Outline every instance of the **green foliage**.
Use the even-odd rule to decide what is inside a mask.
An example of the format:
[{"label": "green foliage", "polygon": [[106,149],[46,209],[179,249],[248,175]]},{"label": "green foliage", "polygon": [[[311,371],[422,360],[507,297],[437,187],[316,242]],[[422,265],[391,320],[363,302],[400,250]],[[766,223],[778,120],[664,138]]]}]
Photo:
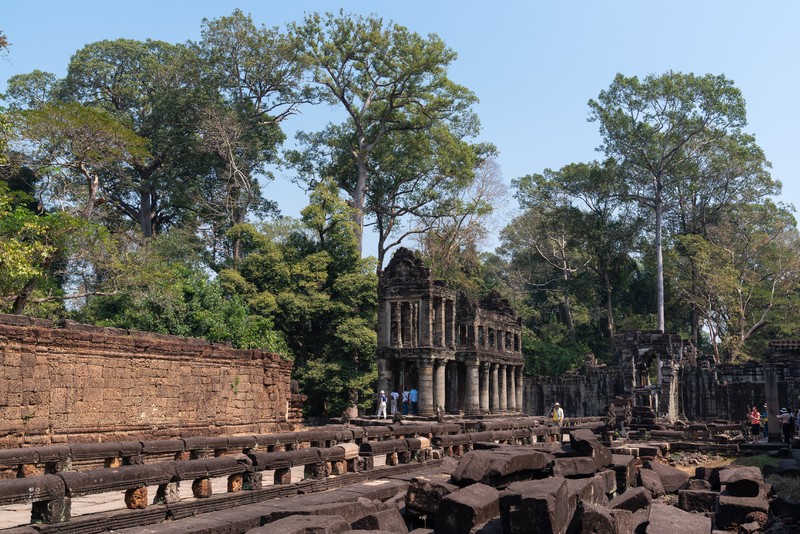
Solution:
[{"label": "green foliage", "polygon": [[593,352],[583,343],[571,342],[563,337],[548,341],[539,339],[529,330],[523,328],[522,347],[526,374],[530,376],[559,376],[568,371],[573,370],[580,366],[588,353]]}]

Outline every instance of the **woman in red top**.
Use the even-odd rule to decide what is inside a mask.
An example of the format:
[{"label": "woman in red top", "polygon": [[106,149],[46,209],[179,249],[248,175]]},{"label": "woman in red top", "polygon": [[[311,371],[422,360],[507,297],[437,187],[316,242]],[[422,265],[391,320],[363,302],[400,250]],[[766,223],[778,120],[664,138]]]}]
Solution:
[{"label": "woman in red top", "polygon": [[761,420],[761,416],[759,412],[754,405],[752,409],[748,416],[749,422],[751,426],[751,436],[753,436],[753,443],[758,443],[760,435]]}]

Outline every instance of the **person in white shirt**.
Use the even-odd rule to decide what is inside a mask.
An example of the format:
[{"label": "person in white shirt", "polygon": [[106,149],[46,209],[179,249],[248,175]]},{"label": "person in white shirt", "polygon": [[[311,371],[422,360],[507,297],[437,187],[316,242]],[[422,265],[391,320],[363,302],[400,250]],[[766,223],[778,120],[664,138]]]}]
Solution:
[{"label": "person in white shirt", "polygon": [[380,418],[382,413],[384,419],[388,418],[386,410],[387,399],[384,391],[381,389],[379,397],[379,406],[378,410],[377,417]]},{"label": "person in white shirt", "polygon": [[397,412],[397,401],[400,395],[397,391],[392,391],[390,395],[391,402],[390,407],[392,416],[393,414],[394,416]]}]

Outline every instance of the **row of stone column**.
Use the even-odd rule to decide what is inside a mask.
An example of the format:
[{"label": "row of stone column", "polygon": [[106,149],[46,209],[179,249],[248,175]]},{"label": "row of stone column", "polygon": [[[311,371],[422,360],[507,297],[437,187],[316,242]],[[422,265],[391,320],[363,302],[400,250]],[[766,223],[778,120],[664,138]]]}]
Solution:
[{"label": "row of stone column", "polygon": [[466,415],[476,415],[484,413],[513,412],[522,411],[523,373],[522,365],[516,365],[471,361],[466,363],[467,368],[466,401]]},{"label": "row of stone column", "polygon": [[424,346],[455,347],[455,302],[449,299],[436,298],[432,300],[414,301],[396,301],[388,302],[388,346],[397,347],[413,347]]},{"label": "row of stone column", "polygon": [[[452,368],[451,379],[447,380],[446,369],[449,361],[443,360],[418,359],[416,363],[418,374],[418,382],[416,386],[419,394],[418,411],[419,415],[433,415],[438,406],[453,411],[462,407],[466,415],[478,415],[486,413],[517,412],[523,409],[523,369],[522,365],[469,361],[465,362],[466,370],[463,388],[464,400],[460,401],[462,389],[459,384],[460,380],[456,367]],[[379,389],[389,390],[391,373],[386,362],[379,359]],[[456,362],[450,362],[454,367]]]}]

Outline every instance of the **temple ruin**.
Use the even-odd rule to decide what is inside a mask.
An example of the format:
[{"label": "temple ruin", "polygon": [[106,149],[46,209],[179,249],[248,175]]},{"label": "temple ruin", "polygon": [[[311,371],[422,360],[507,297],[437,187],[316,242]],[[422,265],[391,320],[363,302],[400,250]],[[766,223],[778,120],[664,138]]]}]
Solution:
[{"label": "temple ruin", "polygon": [[378,334],[378,389],[387,391],[417,388],[419,392],[419,415],[433,415],[437,407],[442,407],[446,413],[471,416],[521,412],[523,404],[523,361],[521,349],[521,320],[508,302],[494,291],[477,304],[439,280],[434,280],[429,270],[411,250],[400,248],[382,274],[379,283]]}]

